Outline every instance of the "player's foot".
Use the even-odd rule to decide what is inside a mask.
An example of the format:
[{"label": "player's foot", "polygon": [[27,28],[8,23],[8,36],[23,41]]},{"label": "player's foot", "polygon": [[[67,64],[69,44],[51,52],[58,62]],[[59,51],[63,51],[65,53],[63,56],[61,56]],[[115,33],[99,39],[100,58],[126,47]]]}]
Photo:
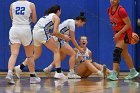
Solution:
[{"label": "player's foot", "polygon": [[113,81],[118,80],[116,73],[113,71],[107,76],[107,80],[108,79]]},{"label": "player's foot", "polygon": [[136,78],[139,74],[136,70],[134,71],[129,72],[127,76],[124,78],[128,80],[131,79]]},{"label": "player's foot", "polygon": [[30,77],[30,84],[35,84],[41,82],[41,79],[38,77]]},{"label": "player's foot", "polygon": [[23,71],[20,69],[20,65],[16,66],[14,68],[14,73],[17,77],[18,78],[20,79],[20,73]]},{"label": "player's foot", "polygon": [[41,81],[41,78],[35,73],[36,78],[40,81]]},{"label": "player's foot", "polygon": [[13,75],[9,73],[8,73],[6,77],[7,82],[10,84],[15,84],[14,80],[13,79]]},{"label": "player's foot", "polygon": [[67,76],[68,76],[69,79],[77,79],[75,78],[79,79],[82,78],[75,73],[73,73],[69,72]]},{"label": "player's foot", "polygon": [[62,72],[60,73],[55,72],[54,78],[59,79],[68,79],[67,76],[65,76]]},{"label": "player's foot", "polygon": [[50,74],[52,69],[53,68],[49,66],[43,69],[43,70],[46,74]]}]

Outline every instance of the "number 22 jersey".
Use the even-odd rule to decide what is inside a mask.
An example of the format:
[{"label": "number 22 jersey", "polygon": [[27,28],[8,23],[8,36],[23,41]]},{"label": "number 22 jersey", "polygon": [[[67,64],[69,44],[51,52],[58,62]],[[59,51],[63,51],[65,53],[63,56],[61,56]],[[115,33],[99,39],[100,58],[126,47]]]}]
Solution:
[{"label": "number 22 jersey", "polygon": [[17,2],[13,2],[12,5],[12,15],[13,17],[12,22],[13,20],[12,25],[30,25],[31,19],[30,21],[31,11],[30,6],[31,2],[27,1],[15,1]]}]

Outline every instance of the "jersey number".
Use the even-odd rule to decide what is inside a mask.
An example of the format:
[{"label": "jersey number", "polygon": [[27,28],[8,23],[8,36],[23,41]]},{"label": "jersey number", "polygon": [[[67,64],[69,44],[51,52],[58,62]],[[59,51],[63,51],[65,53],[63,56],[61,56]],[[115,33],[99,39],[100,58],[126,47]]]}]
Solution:
[{"label": "jersey number", "polygon": [[16,15],[24,15],[25,11],[25,7],[16,7]]}]

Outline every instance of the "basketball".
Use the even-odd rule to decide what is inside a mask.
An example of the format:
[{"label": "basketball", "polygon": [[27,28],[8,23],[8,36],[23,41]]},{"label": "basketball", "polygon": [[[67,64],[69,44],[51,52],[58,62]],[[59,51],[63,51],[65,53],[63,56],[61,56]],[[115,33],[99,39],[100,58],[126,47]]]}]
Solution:
[{"label": "basketball", "polygon": [[131,44],[137,44],[139,40],[139,36],[135,33],[134,32],[132,33]]}]

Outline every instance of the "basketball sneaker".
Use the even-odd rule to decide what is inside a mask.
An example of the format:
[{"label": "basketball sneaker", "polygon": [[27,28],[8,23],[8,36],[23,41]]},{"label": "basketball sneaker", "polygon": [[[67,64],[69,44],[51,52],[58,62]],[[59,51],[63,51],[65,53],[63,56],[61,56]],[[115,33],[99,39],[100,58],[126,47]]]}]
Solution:
[{"label": "basketball sneaker", "polygon": [[128,80],[131,79],[136,78],[139,74],[135,69],[134,71],[130,71],[126,77],[124,78]]},{"label": "basketball sneaker", "polygon": [[41,79],[38,77],[30,77],[30,84],[35,84],[41,82]]},{"label": "basketball sneaker", "polygon": [[43,69],[43,70],[45,73],[50,75],[52,69],[53,68],[49,66]]},{"label": "basketball sneaker", "polygon": [[69,72],[67,76],[68,76],[69,79],[79,79],[82,78],[75,73]]},{"label": "basketball sneaker", "polygon": [[14,73],[17,77],[18,78],[20,79],[20,73],[23,71],[20,69],[20,65],[16,66],[14,68]]},{"label": "basketball sneaker", "polygon": [[8,73],[6,77],[7,82],[10,84],[15,84],[15,83],[13,79],[13,75],[10,73]]},{"label": "basketball sneaker", "polygon": [[36,78],[40,81],[41,81],[41,78],[35,73]]},{"label": "basketball sneaker", "polygon": [[107,80],[108,79],[113,81],[118,80],[116,73],[113,71],[107,76]]},{"label": "basketball sneaker", "polygon": [[55,72],[54,78],[59,79],[68,79],[67,76],[65,76],[62,72],[60,73]]}]

